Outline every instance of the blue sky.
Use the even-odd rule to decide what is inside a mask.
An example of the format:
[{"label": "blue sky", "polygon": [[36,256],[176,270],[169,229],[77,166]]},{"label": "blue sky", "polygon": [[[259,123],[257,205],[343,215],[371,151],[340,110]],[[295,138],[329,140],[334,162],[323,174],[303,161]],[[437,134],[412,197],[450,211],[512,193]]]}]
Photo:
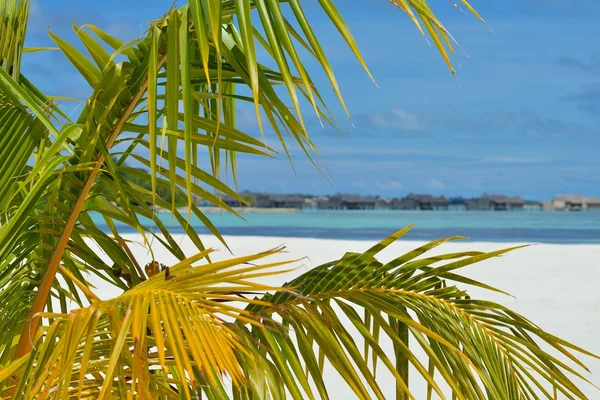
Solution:
[{"label": "blue sky", "polygon": [[[441,19],[468,55],[458,54],[458,84],[449,73],[437,52],[424,41],[407,17],[384,0],[337,0],[337,5],[351,27],[379,87],[372,83],[328,23],[316,0],[302,1],[330,58],[352,116],[354,127],[348,124],[331,91],[323,90],[332,109],[347,130],[343,138],[313,123],[309,128],[330,171],[326,179],[297,151],[293,152],[294,172],[285,156],[270,160],[242,157],[238,168],[240,187],[266,191],[323,193],[350,192],[395,196],[413,192],[470,196],[488,192],[522,195],[534,199],[549,198],[558,193],[577,193],[600,196],[600,26],[600,2],[593,0],[566,1],[556,0],[537,0],[471,1],[493,29],[493,34],[471,16],[458,12],[445,0],[430,0]],[[51,45],[46,28],[72,39],[70,23],[94,23],[126,41],[144,31],[148,20],[161,16],[172,3],[166,0],[90,1],[58,0],[34,0],[27,44],[31,46]],[[24,72],[47,93],[84,98],[89,91],[85,83],[68,69],[68,62],[58,53],[32,54],[25,59]],[[240,128],[258,135],[255,119],[250,110],[240,109]],[[317,73],[314,80],[327,90],[327,82]]]}]

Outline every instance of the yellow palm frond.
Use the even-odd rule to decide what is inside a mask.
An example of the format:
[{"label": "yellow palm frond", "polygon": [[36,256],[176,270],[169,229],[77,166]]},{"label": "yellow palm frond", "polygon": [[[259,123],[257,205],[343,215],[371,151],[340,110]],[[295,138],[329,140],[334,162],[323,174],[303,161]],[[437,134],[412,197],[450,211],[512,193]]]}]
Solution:
[{"label": "yellow palm frond", "polygon": [[[114,299],[93,301],[91,306],[73,311],[68,314],[46,313],[40,316],[53,319],[54,323],[44,327],[33,341],[34,350],[27,357],[27,374],[17,377],[10,375],[4,376],[3,393],[14,395],[25,399],[43,397],[49,393],[59,396],[95,396],[99,398],[127,397],[125,393],[159,393],[164,391],[173,395],[175,385],[188,398],[199,393],[207,386],[216,387],[227,377],[236,387],[245,384],[246,380],[239,362],[238,357],[256,358],[256,354],[244,344],[246,339],[234,322],[241,321],[251,324],[262,325],[252,313],[240,308],[238,304],[271,305],[254,298],[279,289],[254,282],[256,278],[282,273],[281,267],[289,262],[282,262],[254,265],[256,261],[280,252],[281,248],[254,255],[202,265],[193,265],[210,254],[209,250],[169,267]],[[19,358],[9,369],[24,362]],[[160,380],[170,383],[160,385]]]}]

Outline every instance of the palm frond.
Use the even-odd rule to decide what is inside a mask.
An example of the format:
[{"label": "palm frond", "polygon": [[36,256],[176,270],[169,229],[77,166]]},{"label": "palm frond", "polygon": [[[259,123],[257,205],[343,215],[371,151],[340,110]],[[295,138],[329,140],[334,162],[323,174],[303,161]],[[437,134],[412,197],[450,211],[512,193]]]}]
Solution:
[{"label": "palm frond", "polygon": [[[478,399],[497,398],[518,399],[543,398],[554,390],[569,398],[587,398],[573,382],[572,377],[591,383],[578,369],[587,370],[575,354],[598,357],[548,333],[527,319],[499,304],[471,298],[467,292],[453,285],[452,281],[495,291],[499,290],[457,274],[456,270],[514,250],[514,248],[487,253],[471,252],[449,254],[416,259],[428,251],[450,239],[435,241],[384,264],[373,257],[407,231],[410,227],[388,238],[364,253],[348,253],[342,259],[315,268],[283,286],[294,290],[265,295],[261,301],[273,303],[273,307],[250,305],[247,310],[292,327],[291,331],[282,333],[280,339],[292,344],[296,352],[287,352],[285,357],[296,357],[290,363],[299,362],[307,367],[305,379],[312,377],[322,396],[324,392],[322,360],[328,360],[359,398],[371,398],[370,390],[376,398],[387,398],[376,379],[376,366],[379,359],[396,380],[398,398],[416,398],[409,388],[408,370],[414,368],[427,386],[429,393],[435,392],[440,398]],[[382,349],[383,336],[393,343],[394,353],[390,354]],[[365,345],[361,355],[358,337]],[[420,352],[426,354],[426,361],[419,357]],[[556,355],[543,349],[554,348]],[[292,394],[297,388],[286,387]],[[442,382],[450,389],[444,392]],[[562,357],[575,364],[568,365]]]},{"label": "palm frond", "polygon": [[[13,375],[1,374],[0,393],[27,399],[46,395],[106,398],[127,397],[126,393],[152,394],[169,398],[183,394],[188,398],[209,386],[216,387],[227,377],[238,387],[245,381],[237,356],[255,357],[251,350],[246,349],[245,340],[233,322],[237,320],[258,324],[253,315],[235,305],[241,303],[263,304],[250,298],[275,288],[254,282],[255,278],[281,273],[280,268],[285,262],[258,265],[250,264],[282,250],[276,249],[261,254],[197,266],[191,265],[209,254],[209,250],[169,267],[114,299],[103,301],[94,301],[90,307],[75,310],[68,314],[46,313],[42,316],[55,321],[41,329],[33,341],[34,349],[27,357],[24,375],[15,380]],[[24,363],[22,358],[6,368],[13,372],[13,366]]]},{"label": "palm frond", "polygon": [[[126,393],[150,395],[154,398],[192,398],[203,395],[212,399],[326,398],[330,396],[323,371],[331,365],[358,397],[385,399],[390,395],[377,382],[377,367],[380,363],[396,380],[398,398],[417,398],[410,388],[420,379],[440,398],[477,399],[499,398],[522,399],[551,398],[550,393],[556,391],[569,398],[587,398],[571,379],[576,378],[589,383],[579,370],[585,368],[578,355],[596,356],[542,330],[532,322],[498,304],[472,298],[450,281],[488,288],[455,272],[459,269],[514,250],[506,249],[488,253],[471,252],[426,256],[426,252],[447,241],[435,241],[384,264],[373,257],[407,231],[408,227],[363,253],[353,253],[309,271],[280,288],[260,284],[261,278],[281,273],[282,262],[263,263],[259,260],[277,254],[281,248],[245,257],[193,266],[208,255],[210,249],[165,269],[113,300],[93,301],[91,306],[66,314],[44,313],[55,322],[41,329],[34,341],[34,350],[24,359],[17,359],[0,372],[0,394],[27,399],[49,394],[99,398],[126,397]],[[409,380],[408,371],[412,369],[418,374]],[[391,343],[394,351],[386,351],[386,342]]]},{"label": "palm frond", "polygon": [[4,2],[0,7],[0,67],[11,74],[14,79],[18,79],[20,75],[21,58],[24,51],[24,44],[28,21],[30,2],[25,0],[9,0]]},{"label": "palm frond", "polygon": [[[284,152],[288,155],[288,134],[310,158],[316,154],[316,147],[308,134],[300,107],[302,98],[309,103],[321,119],[336,126],[296,48],[298,43],[317,59],[340,100],[341,94],[329,62],[299,3],[295,1],[288,3],[292,12],[289,16],[278,1],[194,1],[178,9],[173,8],[162,18],[152,22],[150,29],[142,37],[123,43],[94,25],[72,26],[81,45],[75,45],[52,33],[50,38],[94,90],[76,119],[72,121],[48,98],[19,73],[29,2],[12,0],[1,4],[3,27],[2,68],[0,72],[0,86],[5,99],[24,113],[31,113],[30,121],[47,133],[26,182],[37,182],[28,199],[48,197],[50,193],[60,195],[60,200],[46,204],[30,202],[31,207],[5,213],[6,221],[0,235],[7,240],[3,250],[15,253],[10,245],[21,239],[21,232],[43,220],[45,225],[35,232],[54,232],[47,237],[35,271],[22,275],[42,279],[42,289],[38,293],[30,308],[29,330],[32,335],[37,325],[34,316],[46,306],[52,288],[60,292],[63,288],[54,280],[61,262],[77,271],[76,265],[86,265],[102,279],[122,287],[121,273],[129,276],[134,285],[145,279],[113,222],[115,218],[140,232],[145,237],[154,236],[181,260],[186,257],[154,213],[138,204],[158,204],[172,211],[181,227],[193,236],[198,249],[205,249],[200,239],[191,233],[188,220],[193,212],[213,232],[218,234],[210,222],[195,206],[195,199],[199,198],[231,211],[220,199],[218,193],[234,193],[221,179],[222,159],[229,160],[235,182],[236,154],[240,152],[271,157],[275,152],[261,140],[235,128],[236,101],[254,103],[259,121],[262,114],[275,134]],[[320,4],[363,65],[363,60],[353,39],[339,13],[329,0],[322,0]],[[128,163],[149,169],[149,174],[137,173],[150,181],[150,192],[127,182]],[[112,259],[113,265],[99,263],[84,244],[84,238],[91,239]],[[21,170],[28,151],[30,155],[35,137],[17,147],[23,156],[7,167],[13,172]],[[268,68],[256,58],[255,40],[265,48],[278,70]],[[96,226],[90,213],[100,213],[112,233],[112,239]],[[198,154],[199,147],[207,148],[211,171],[201,170]],[[177,197],[184,198],[189,211],[183,219],[175,208]],[[164,197],[171,199],[170,208],[157,193],[159,182],[168,184]],[[251,97],[235,95],[235,86],[245,87],[252,93]],[[20,135],[10,135],[12,141],[27,137],[25,125],[18,125]],[[35,220],[27,218],[26,210],[43,209]],[[141,216],[155,222],[155,228],[144,227],[140,222]],[[18,263],[5,263],[3,267],[9,277]],[[159,133],[167,142],[167,148],[157,146]],[[286,87],[287,99],[281,96],[276,86]],[[16,121],[6,107],[2,117]],[[184,147],[183,157],[177,156],[180,145]],[[125,55],[126,61],[116,62],[118,55]],[[149,152],[149,157],[140,157],[140,150]],[[48,179],[53,179],[53,186],[44,186]],[[10,204],[3,204],[3,211],[10,210]],[[2,191],[14,190],[4,184]],[[20,354],[28,347],[23,342]],[[109,161],[118,156],[116,165]],[[23,256],[29,250],[22,246]],[[259,20],[250,16],[255,12]]]},{"label": "palm frond", "polygon": [[[216,263],[190,224],[192,213],[223,243],[220,233],[196,205],[197,198],[236,213],[219,198],[222,192],[244,201],[221,175],[228,167],[236,185],[237,153],[271,158],[278,154],[265,137],[273,135],[286,156],[291,145],[299,146],[318,168],[316,147],[307,131],[303,109],[307,104],[321,121],[339,129],[304,63],[313,57],[348,114],[331,65],[298,0],[194,0],[154,21],[143,35],[124,43],[94,25],[72,26],[80,43],[71,43],[51,32],[51,40],[93,90],[73,121],[55,103],[61,96],[46,96],[20,72],[30,1],[8,0],[0,3],[0,159],[9,161],[0,165],[0,332],[0,395],[4,398],[110,398],[114,397],[189,398],[202,394],[210,399],[329,398],[323,368],[334,368],[359,398],[386,398],[375,376],[380,364],[395,378],[398,399],[415,398],[410,381],[420,379],[428,386],[428,397],[527,399],[556,397],[559,392],[567,398],[586,398],[572,380],[584,379],[578,355],[593,355],[542,330],[532,322],[498,304],[471,298],[453,283],[501,291],[456,273],[458,269],[513,250],[421,256],[446,240],[432,242],[384,264],[374,257],[408,230],[401,231],[362,254],[354,253],[305,273],[280,289],[263,285],[259,279],[276,273],[282,263],[252,264],[278,250]],[[391,0],[433,41],[452,73],[453,39],[424,0]],[[158,273],[142,269],[122,235],[122,224],[139,232],[149,250],[154,239],[181,262]],[[359,62],[367,69],[354,38],[331,0],[319,0],[319,4]],[[189,259],[154,207],[167,208],[201,253]],[[237,102],[253,105],[262,137],[236,128]],[[90,291],[91,279],[103,279],[124,292],[112,300],[100,300]],[[203,170],[200,149],[205,148],[209,167]],[[187,207],[187,216],[175,207],[178,197]],[[481,19],[466,0],[461,5]],[[67,300],[81,308],[68,312]],[[257,44],[267,52],[259,61]],[[384,350],[384,342],[391,343],[392,351]]]}]

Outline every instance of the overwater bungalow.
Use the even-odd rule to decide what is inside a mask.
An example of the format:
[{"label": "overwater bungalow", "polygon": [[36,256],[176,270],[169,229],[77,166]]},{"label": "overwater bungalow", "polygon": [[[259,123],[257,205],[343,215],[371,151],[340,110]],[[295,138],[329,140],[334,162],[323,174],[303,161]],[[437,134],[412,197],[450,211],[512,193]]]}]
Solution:
[{"label": "overwater bungalow", "polygon": [[329,198],[329,209],[356,210],[373,210],[376,208],[377,202],[376,198],[372,196],[348,195],[342,194],[338,194]]},{"label": "overwater bungalow", "polygon": [[270,207],[268,208],[282,208],[299,209],[304,208],[305,204],[305,198],[300,195],[273,195],[269,197]]},{"label": "overwater bungalow", "polygon": [[247,205],[241,202],[236,198],[232,196],[228,195],[222,195],[221,197],[221,201],[227,205],[231,207],[246,207]]},{"label": "overwater bungalow", "polygon": [[392,200],[391,204],[391,208],[397,210],[447,210],[450,203],[446,197],[442,196],[437,197],[430,195],[410,194],[403,198],[397,198]]},{"label": "overwater bungalow", "polygon": [[391,207],[392,199],[391,199],[384,197],[376,197],[376,208],[379,209],[390,209]]},{"label": "overwater bungalow", "polygon": [[517,196],[513,197],[502,195],[483,195],[483,197],[465,200],[465,206],[467,210],[489,210],[502,211],[524,209],[525,201],[521,198]]},{"label": "overwater bungalow", "polygon": [[417,209],[415,200],[413,198],[405,197],[403,198],[396,198],[392,199],[391,206],[392,210],[413,210]]},{"label": "overwater bungalow", "polygon": [[596,197],[586,197],[579,195],[558,195],[551,201],[541,203],[544,210],[576,211],[593,210],[600,210],[600,200]]},{"label": "overwater bungalow", "polygon": [[300,209],[305,207],[305,197],[297,194],[281,194],[259,193],[247,193],[245,197],[249,197],[252,198],[252,204],[254,208],[281,208]]},{"label": "overwater bungalow", "polygon": [[591,197],[586,200],[587,210],[593,211],[591,210],[600,211],[600,199],[599,199],[595,197]]},{"label": "overwater bungalow", "polygon": [[330,198],[329,196],[320,196],[312,198],[312,202],[315,208],[321,210],[329,210],[334,208]]}]

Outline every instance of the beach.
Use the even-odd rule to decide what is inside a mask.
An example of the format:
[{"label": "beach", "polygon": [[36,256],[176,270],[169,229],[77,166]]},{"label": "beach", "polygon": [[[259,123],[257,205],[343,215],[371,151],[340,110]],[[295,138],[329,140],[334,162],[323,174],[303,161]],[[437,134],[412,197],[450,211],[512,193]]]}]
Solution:
[{"label": "beach", "polygon": [[[540,244],[517,250],[502,257],[488,260],[462,269],[462,274],[508,292],[512,297],[475,288],[468,289],[472,297],[495,301],[505,305],[536,323],[543,329],[586,349],[600,355],[600,291],[597,286],[600,281],[600,245]],[[269,261],[303,259],[293,265],[298,268],[293,272],[262,280],[270,285],[280,285],[301,273],[321,264],[341,257],[346,252],[363,252],[376,242],[369,240],[357,241],[282,237],[226,236],[225,240],[236,257],[246,255],[286,245],[286,252],[269,258]],[[491,251],[522,244],[514,243],[472,242],[468,240],[448,243],[433,250],[431,254],[438,254],[470,250]],[[326,369],[326,379],[336,391],[330,396],[334,399],[351,399],[356,397],[332,369]],[[381,253],[378,259],[385,261],[402,254],[425,243],[421,241],[407,241],[399,240]],[[206,246],[219,249],[211,258],[218,260],[233,256],[212,236],[204,235],[200,237]],[[581,356],[592,373],[583,375],[600,387],[600,360]],[[392,378],[382,366],[378,371],[378,378],[387,395],[393,396],[395,386]],[[177,261],[156,243],[152,245],[157,260],[167,265]],[[151,256],[141,245],[131,244],[132,251],[142,266],[151,260]],[[177,241],[189,257],[197,251],[191,241],[182,235],[174,235]],[[104,300],[119,294],[97,281],[97,292]],[[425,387],[421,379],[413,384],[410,380],[417,399],[425,398]],[[600,399],[600,391],[582,383],[580,387],[590,399]],[[141,238],[133,233],[124,237],[132,242],[141,243]],[[383,350],[391,352],[391,344],[383,341]],[[413,370],[410,377],[417,377],[417,372]]]}]

